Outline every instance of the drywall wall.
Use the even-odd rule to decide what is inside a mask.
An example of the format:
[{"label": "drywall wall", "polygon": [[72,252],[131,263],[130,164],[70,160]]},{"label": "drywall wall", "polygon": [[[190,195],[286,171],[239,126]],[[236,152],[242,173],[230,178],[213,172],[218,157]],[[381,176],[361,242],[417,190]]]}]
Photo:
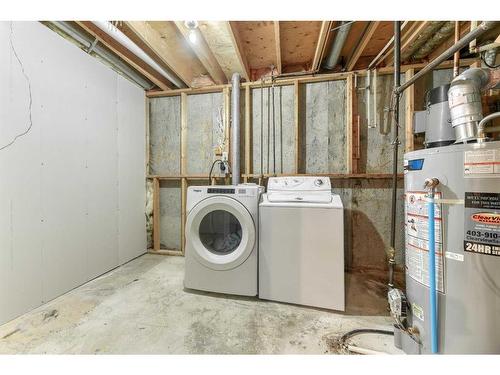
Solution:
[{"label": "drywall wall", "polygon": [[19,134],[28,132],[0,151],[0,323],[7,321],[143,253],[146,247],[145,218],[145,113],[144,91],[38,22],[0,22],[0,148],[7,145]]}]

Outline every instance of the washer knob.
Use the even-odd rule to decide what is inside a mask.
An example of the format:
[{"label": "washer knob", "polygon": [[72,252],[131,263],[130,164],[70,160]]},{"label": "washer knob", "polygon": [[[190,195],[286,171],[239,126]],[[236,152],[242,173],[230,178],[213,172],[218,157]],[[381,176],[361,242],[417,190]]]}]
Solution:
[{"label": "washer knob", "polygon": [[324,183],[322,179],[316,179],[314,183],[315,185],[319,187],[323,185]]}]

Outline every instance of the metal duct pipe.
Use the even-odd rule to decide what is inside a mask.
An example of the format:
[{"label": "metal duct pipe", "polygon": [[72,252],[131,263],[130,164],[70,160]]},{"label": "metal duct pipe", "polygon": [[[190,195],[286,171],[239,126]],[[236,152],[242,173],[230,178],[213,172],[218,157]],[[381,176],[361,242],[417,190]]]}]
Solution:
[{"label": "metal duct pipe", "polygon": [[481,97],[481,91],[498,86],[500,82],[500,69],[493,70],[488,68],[472,68],[467,70],[455,78],[452,82],[449,89],[448,96],[452,126],[454,128],[456,137],[456,143],[465,142],[475,140],[477,136],[478,124],[483,119]]},{"label": "metal duct pipe", "polygon": [[239,73],[234,73],[232,76],[232,95],[231,104],[232,120],[231,143],[231,159],[232,181],[232,185],[238,185],[240,182],[240,80],[241,78]]},{"label": "metal duct pipe", "polygon": [[107,21],[92,21],[96,26],[116,41],[126,48],[145,62],[149,65],[155,70],[171,82],[178,88],[183,88],[187,86],[178,78],[170,72],[165,69],[157,63],[138,46],[123,33],[111,23]]},{"label": "metal duct pipe", "polygon": [[400,57],[401,49],[400,26],[400,21],[394,21],[394,90],[395,94],[394,113],[394,135],[392,143],[393,147],[393,168],[392,189],[391,222],[390,244],[389,257],[389,281],[388,285],[391,290],[394,286],[395,247],[396,223],[397,198],[398,162],[399,134],[399,108],[400,96],[397,92],[400,85],[400,70],[401,62]]},{"label": "metal duct pipe", "polygon": [[341,52],[346,40],[352,24],[352,21],[342,21],[342,23],[338,30],[332,47],[330,53],[327,58],[324,64],[324,68],[331,70],[337,65],[340,57]]},{"label": "metal duct pipe", "polygon": [[53,26],[47,25],[51,28],[54,26],[61,31],[73,39],[80,44],[87,47],[87,52],[90,53],[103,60],[119,72],[143,88],[148,90],[154,87],[155,85],[146,79],[132,68],[112,53],[97,44],[93,46],[92,51],[88,51],[94,42],[83,35],[66,21],[54,21],[49,23]]},{"label": "metal duct pipe", "polygon": [[455,44],[449,48],[440,55],[417,73],[410,79],[402,85],[396,90],[396,94],[400,94],[410,86],[416,81],[439,65],[453,55],[453,54],[469,44],[469,42],[475,39],[489,30],[495,27],[499,22],[497,21],[483,21],[478,27],[467,34]]}]

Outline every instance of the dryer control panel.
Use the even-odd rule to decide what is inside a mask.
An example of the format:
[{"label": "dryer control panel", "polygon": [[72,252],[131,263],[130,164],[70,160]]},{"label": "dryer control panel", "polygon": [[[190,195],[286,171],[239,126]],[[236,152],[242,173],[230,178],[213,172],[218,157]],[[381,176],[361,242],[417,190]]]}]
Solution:
[{"label": "dryer control panel", "polygon": [[331,185],[329,177],[317,176],[319,177],[311,176],[288,176],[286,177],[273,177],[269,178],[268,184],[267,188],[268,192],[277,191],[306,191],[310,192],[319,191],[331,191]]}]

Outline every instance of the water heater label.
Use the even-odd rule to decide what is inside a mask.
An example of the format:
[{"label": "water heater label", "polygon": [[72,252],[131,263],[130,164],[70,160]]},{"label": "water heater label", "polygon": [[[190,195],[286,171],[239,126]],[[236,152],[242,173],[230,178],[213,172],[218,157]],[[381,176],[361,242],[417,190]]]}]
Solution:
[{"label": "water heater label", "polygon": [[464,220],[465,224],[464,232],[464,251],[474,253],[487,255],[500,256],[500,193],[472,192],[466,192],[464,201],[465,203],[465,216]]},{"label": "water heater label", "polygon": [[[406,234],[405,238],[406,244],[406,266],[409,276],[418,282],[429,287],[428,262],[429,240],[428,224],[427,191],[408,191],[405,195],[405,220]],[[436,266],[437,288],[440,292],[444,292],[444,272],[443,249],[442,224],[442,213],[441,204],[435,204],[435,232]],[[435,199],[441,199],[441,192],[435,193]]]},{"label": "water heater label", "polygon": [[487,150],[474,150],[465,152],[464,161],[464,175],[470,177],[485,177],[485,175],[491,175],[496,176],[500,175],[500,149],[491,149]]}]

